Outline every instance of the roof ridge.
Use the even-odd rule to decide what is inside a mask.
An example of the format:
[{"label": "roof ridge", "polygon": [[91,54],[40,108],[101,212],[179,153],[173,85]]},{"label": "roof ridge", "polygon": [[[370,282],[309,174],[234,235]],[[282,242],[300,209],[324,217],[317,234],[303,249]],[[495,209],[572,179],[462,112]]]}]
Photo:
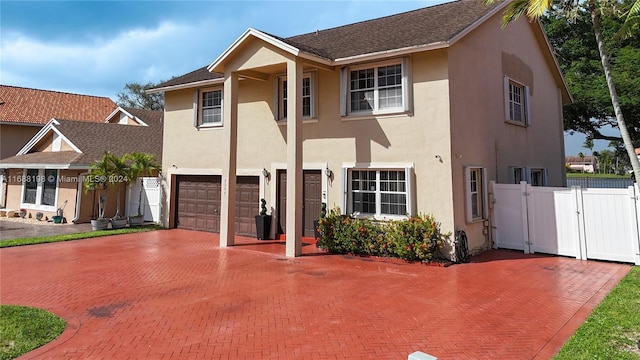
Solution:
[{"label": "roof ridge", "polygon": [[0,85],[0,89],[2,87],[18,89],[31,90],[50,93],[54,93],[70,95],[96,98],[107,99],[113,102],[111,98],[104,96],[91,95],[85,94],[73,93],[64,91],[52,90],[39,89],[19,86],[11,85]]}]

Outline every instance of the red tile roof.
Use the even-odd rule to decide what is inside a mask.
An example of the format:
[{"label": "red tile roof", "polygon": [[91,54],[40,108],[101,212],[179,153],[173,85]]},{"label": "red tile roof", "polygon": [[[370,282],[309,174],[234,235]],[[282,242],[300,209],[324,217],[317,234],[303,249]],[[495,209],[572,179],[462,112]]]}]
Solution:
[{"label": "red tile roof", "polygon": [[110,98],[35,89],[0,85],[0,123],[10,123],[45,124],[53,118],[59,118],[90,122],[104,122],[107,116],[116,109],[116,105]]}]

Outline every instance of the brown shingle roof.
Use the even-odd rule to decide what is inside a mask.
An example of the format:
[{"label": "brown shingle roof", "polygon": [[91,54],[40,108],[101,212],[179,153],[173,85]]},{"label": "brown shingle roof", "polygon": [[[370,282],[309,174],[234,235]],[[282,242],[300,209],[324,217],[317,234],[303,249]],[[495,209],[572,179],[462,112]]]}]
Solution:
[{"label": "brown shingle roof", "polygon": [[31,163],[58,164],[69,164],[81,167],[87,166],[103,157],[105,150],[119,156],[133,151],[153,154],[157,162],[161,164],[163,127],[148,123],[149,126],[135,126],[107,123],[96,123],[57,119],[60,125],[54,125],[66,138],[81,150],[82,154],[69,151],[53,152],[38,152],[15,156],[0,160],[0,164],[27,164]]},{"label": "brown shingle roof", "polygon": [[144,109],[133,108],[125,107],[121,107],[130,114],[138,118],[148,125],[151,126],[162,126],[163,119],[164,113],[163,111]]},{"label": "brown shingle roof", "polygon": [[4,85],[0,85],[0,98],[4,101],[0,103],[0,122],[36,124],[45,124],[53,118],[61,118],[92,122],[103,122],[110,113],[116,108],[116,104],[109,98],[52,91],[17,87]]},{"label": "brown shingle roof", "polygon": [[[486,5],[480,0],[459,0],[416,10],[315,32],[311,33],[284,38],[264,33],[308,53],[328,59],[333,60],[355,56],[450,41],[456,36],[487,14],[503,3],[498,1],[491,5]],[[223,77],[223,75],[208,72],[206,66],[158,85],[154,88],[162,88]]]},{"label": "brown shingle roof", "polygon": [[460,0],[353,24],[291,37],[282,40],[293,46],[298,44],[320,50],[332,60],[354,56],[410,47],[449,41],[502,3],[498,1],[492,5],[485,5],[481,0]]},{"label": "brown shingle roof", "polygon": [[181,76],[176,77],[163,83],[157,85],[153,88],[159,88],[186,84],[201,81],[219,79],[224,77],[222,74],[209,72],[207,69],[208,65],[188,73]]}]

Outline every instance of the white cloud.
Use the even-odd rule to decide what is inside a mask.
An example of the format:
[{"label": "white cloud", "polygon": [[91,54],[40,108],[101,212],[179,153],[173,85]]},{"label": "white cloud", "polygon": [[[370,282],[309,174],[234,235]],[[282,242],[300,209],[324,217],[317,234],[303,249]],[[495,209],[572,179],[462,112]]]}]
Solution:
[{"label": "white cloud", "polygon": [[[166,21],[153,28],[138,28],[114,33],[113,37],[93,38],[88,42],[78,43],[55,41],[48,42],[28,37],[18,32],[4,33],[0,45],[0,66],[2,70],[0,80],[3,84],[114,97],[121,90],[126,82],[156,82],[190,71],[211,61],[219,50],[210,50],[205,48],[213,43],[209,34],[217,34],[224,25],[219,25],[214,22],[204,22],[197,24],[182,24]],[[216,41],[221,48],[228,42]]]}]

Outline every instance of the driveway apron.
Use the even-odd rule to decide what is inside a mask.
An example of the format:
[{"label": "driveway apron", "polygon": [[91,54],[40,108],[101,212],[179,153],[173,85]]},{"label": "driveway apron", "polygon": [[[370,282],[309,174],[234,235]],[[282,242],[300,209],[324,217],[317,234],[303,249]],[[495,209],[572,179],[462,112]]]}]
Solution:
[{"label": "driveway apron", "polygon": [[25,355],[24,359],[405,359],[410,353],[421,351],[443,359],[546,359],[553,355],[604,297],[630,269],[628,265],[501,251],[490,251],[472,258],[472,263],[439,267],[362,257],[316,254],[286,259],[283,244],[244,239],[241,246],[219,248],[217,234],[175,229],[39,245],[0,249],[0,303],[40,307],[52,311],[68,321],[67,329],[59,339]]}]

